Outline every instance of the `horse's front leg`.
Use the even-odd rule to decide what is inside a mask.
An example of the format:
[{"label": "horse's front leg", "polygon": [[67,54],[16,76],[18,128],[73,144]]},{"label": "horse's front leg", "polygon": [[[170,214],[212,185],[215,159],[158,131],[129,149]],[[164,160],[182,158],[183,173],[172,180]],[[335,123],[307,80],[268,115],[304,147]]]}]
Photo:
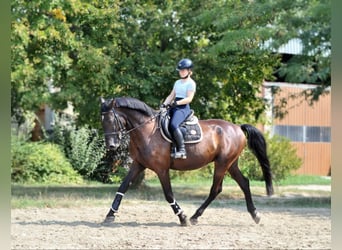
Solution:
[{"label": "horse's front leg", "polygon": [[116,194],[111,207],[105,218],[104,223],[113,222],[115,218],[115,213],[117,213],[122,199],[125,193],[128,189],[130,185],[134,182],[136,178],[145,168],[141,165],[138,163],[134,161],[132,164],[128,173],[121,184]]},{"label": "horse's front leg", "polygon": [[171,185],[170,180],[169,174],[169,170],[167,170],[157,173],[159,179],[162,186],[165,198],[169,203],[174,212],[179,218],[181,226],[187,226],[188,224],[187,217],[176,201],[173,194]]}]

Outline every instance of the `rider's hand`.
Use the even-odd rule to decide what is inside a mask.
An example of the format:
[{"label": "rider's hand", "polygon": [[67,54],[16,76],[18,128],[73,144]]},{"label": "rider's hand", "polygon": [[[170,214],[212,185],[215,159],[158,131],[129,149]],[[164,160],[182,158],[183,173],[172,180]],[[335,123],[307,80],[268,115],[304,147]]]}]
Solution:
[{"label": "rider's hand", "polygon": [[160,111],[162,112],[166,112],[167,108],[167,104],[166,106],[164,103],[160,105]]},{"label": "rider's hand", "polygon": [[178,106],[177,101],[175,100],[171,103],[170,107],[171,105],[171,108]]}]

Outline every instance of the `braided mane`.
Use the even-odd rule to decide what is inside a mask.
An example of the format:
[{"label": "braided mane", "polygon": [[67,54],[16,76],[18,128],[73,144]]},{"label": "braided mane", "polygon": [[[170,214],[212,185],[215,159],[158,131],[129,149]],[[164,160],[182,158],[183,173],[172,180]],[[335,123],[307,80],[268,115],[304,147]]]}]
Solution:
[{"label": "braided mane", "polygon": [[121,107],[126,108],[127,108],[139,111],[144,114],[148,116],[153,116],[156,112],[156,111],[143,102],[137,99],[130,97],[117,97],[119,98],[115,98],[115,106],[119,108]]}]

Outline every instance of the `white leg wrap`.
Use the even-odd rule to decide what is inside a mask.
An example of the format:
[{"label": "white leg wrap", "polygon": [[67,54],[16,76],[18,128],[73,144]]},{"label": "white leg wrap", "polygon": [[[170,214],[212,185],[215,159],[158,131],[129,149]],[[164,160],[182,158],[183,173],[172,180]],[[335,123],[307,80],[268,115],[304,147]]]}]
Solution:
[{"label": "white leg wrap", "polygon": [[171,203],[169,203],[173,210],[176,216],[177,215],[178,215],[182,213],[183,212],[181,208],[179,206],[175,200]]}]

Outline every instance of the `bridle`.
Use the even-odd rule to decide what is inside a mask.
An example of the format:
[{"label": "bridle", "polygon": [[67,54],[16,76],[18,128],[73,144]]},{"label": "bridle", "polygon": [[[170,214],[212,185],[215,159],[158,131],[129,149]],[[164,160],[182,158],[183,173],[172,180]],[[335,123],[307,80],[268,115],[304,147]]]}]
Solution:
[{"label": "bridle", "polygon": [[[116,111],[115,113],[114,107],[112,110],[106,111],[101,113],[103,117],[103,115],[109,113],[113,113],[114,115],[114,121],[113,126],[115,131],[115,125],[118,124],[119,129],[120,127],[119,131],[110,132],[104,133],[105,136],[112,135],[118,135],[120,140],[122,137],[126,132],[125,127],[120,119],[120,118]],[[103,121],[103,118],[102,119]]]},{"label": "bridle", "polygon": [[125,135],[126,135],[135,130],[143,126],[157,117],[161,116],[162,110],[158,112],[147,120],[137,126],[132,128],[128,130],[126,128],[122,122],[119,115],[115,110],[113,107],[111,110],[100,113],[102,114],[102,116],[107,113],[113,113],[114,115],[114,121],[113,126],[115,131],[115,124],[118,124],[119,130],[119,131],[104,133],[105,136],[112,135],[118,135],[120,141]]}]

